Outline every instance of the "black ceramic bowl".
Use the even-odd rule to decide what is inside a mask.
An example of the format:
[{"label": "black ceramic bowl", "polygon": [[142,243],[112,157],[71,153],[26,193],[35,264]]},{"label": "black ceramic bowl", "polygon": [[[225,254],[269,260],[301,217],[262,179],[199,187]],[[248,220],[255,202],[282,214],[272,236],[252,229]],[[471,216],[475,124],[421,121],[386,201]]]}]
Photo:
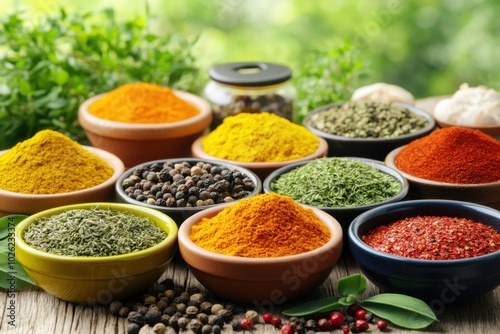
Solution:
[{"label": "black ceramic bowl", "polygon": [[383,292],[401,293],[425,300],[436,310],[442,310],[447,304],[470,299],[490,291],[500,285],[500,251],[485,255],[472,258],[455,260],[425,260],[406,258],[379,251],[369,246],[362,240],[362,236],[375,227],[408,217],[433,215],[440,216],[449,216],[470,219],[491,226],[500,232],[500,212],[489,207],[467,202],[448,200],[413,200],[383,205],[365,212],[354,219],[348,230],[348,241],[351,253],[359,265],[363,274]]},{"label": "black ceramic bowl", "polygon": [[[370,159],[354,157],[345,157],[345,158],[359,161],[373,166],[379,170],[394,177],[401,185],[401,191],[395,196],[384,201],[368,205],[353,207],[325,207],[305,205],[307,206],[316,208],[326,212],[338,220],[344,229],[344,232],[347,232],[347,228],[354,218],[363,212],[381,205],[399,201],[405,198],[409,190],[409,185],[407,181],[398,171],[386,166],[379,161]],[[273,172],[263,180],[263,192],[268,193],[274,191],[273,184],[279,177],[310,162],[311,161],[305,161],[286,166],[278,169]]]},{"label": "black ceramic bowl", "polygon": [[413,133],[391,138],[350,138],[342,136],[330,134],[320,130],[311,125],[311,119],[314,115],[334,106],[342,105],[344,101],[323,106],[314,110],[305,117],[302,124],[307,127],[312,132],[326,140],[328,144],[328,156],[351,156],[367,158],[383,161],[389,152],[396,148],[409,143],[414,140],[425,136],[432,132],[436,127],[435,119],[427,112],[414,106],[401,103],[393,103],[425,118],[428,122],[427,126]]},{"label": "black ceramic bowl", "polygon": [[127,203],[139,205],[155,209],[161,211],[169,216],[179,225],[186,219],[196,213],[209,208],[223,205],[225,203],[190,207],[168,207],[148,204],[129,197],[125,192],[122,185],[124,180],[128,178],[135,170],[141,166],[150,166],[155,163],[162,165],[166,162],[178,163],[187,162],[193,165],[199,162],[211,163],[214,166],[223,166],[246,175],[252,180],[255,186],[254,189],[246,198],[259,194],[262,190],[262,182],[256,174],[245,168],[220,161],[216,161],[204,159],[190,158],[177,158],[171,159],[157,160],[143,163],[135,166],[129,169],[116,181],[115,186],[117,201]]}]

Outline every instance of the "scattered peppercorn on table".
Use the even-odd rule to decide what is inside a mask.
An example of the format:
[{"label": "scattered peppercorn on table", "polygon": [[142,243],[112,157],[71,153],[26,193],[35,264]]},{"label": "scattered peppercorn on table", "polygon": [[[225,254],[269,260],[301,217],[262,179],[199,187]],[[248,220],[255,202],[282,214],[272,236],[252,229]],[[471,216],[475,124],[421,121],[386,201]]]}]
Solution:
[{"label": "scattered peppercorn on table", "polygon": [[[108,307],[73,304],[62,301],[38,288],[34,287],[16,292],[14,296],[10,295],[5,291],[0,291],[0,332],[12,334],[51,333],[108,333],[127,334],[127,319],[109,313]],[[490,334],[497,334],[500,329],[500,315],[498,311],[500,299],[500,287],[475,300],[462,304],[446,304],[454,298],[451,291],[444,295],[439,305],[442,309],[436,310],[438,321],[423,330],[415,330],[401,329],[389,324],[388,330],[392,334],[450,333],[459,334],[469,334],[473,333]],[[295,303],[333,295],[336,291],[337,280],[355,273],[359,273],[359,268],[352,258],[344,254],[338,262],[328,280],[308,297]],[[175,284],[183,286],[185,290],[197,287],[202,291],[206,291],[189,272],[188,268],[180,257],[176,256],[167,269],[164,278],[172,278]],[[242,319],[247,311],[251,309],[259,312],[259,322],[255,323],[251,331],[238,331],[241,333],[280,333],[272,324],[265,324],[261,316],[270,309],[263,311],[254,305],[243,305],[231,303],[234,307],[233,312],[233,319]],[[279,312],[291,305],[277,306],[270,310],[271,314],[280,316],[284,324],[288,319]],[[227,302],[208,293],[206,297],[212,304],[219,303],[227,306]],[[380,292],[369,282],[364,296],[376,295]],[[230,324],[226,324],[222,329],[222,333],[238,333],[233,330]],[[375,324],[370,324],[370,333],[382,333]],[[342,329],[336,329],[329,332],[320,333],[342,333]],[[172,328],[168,327],[166,333],[176,333]],[[180,333],[194,333],[190,330],[185,330]],[[141,333],[154,333],[151,331],[141,331]],[[8,322],[13,320],[14,326]]]}]

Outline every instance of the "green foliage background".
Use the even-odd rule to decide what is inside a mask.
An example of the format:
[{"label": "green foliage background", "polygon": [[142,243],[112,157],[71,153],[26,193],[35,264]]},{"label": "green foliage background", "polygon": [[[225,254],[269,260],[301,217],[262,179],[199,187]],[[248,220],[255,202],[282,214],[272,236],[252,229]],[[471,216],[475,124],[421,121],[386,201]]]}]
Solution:
[{"label": "green foliage background", "polygon": [[109,0],[47,0],[41,1],[27,0],[2,1],[0,8],[2,14],[16,7],[28,7],[34,22],[41,16],[56,12],[62,7],[69,13],[95,10],[110,7],[115,9],[118,19],[130,19],[147,13],[147,8],[156,18],[154,29],[159,34],[175,32],[189,38],[199,38],[192,51],[199,69],[198,86],[202,86],[207,79],[206,71],[211,65],[223,62],[246,60],[259,60],[289,64],[298,75],[303,71],[305,53],[312,50],[339,45],[347,40],[351,41],[352,47],[351,53],[354,59],[364,64],[367,74],[364,83],[382,81],[399,85],[409,90],[418,98],[430,96],[452,94],[463,81],[473,86],[482,84],[500,91],[500,67],[496,65],[500,57],[500,43],[496,40],[500,34],[500,20],[496,17],[500,10],[500,2],[496,0],[416,0],[412,1],[396,0],[316,0],[312,1],[292,0],[146,0],[129,1]]}]

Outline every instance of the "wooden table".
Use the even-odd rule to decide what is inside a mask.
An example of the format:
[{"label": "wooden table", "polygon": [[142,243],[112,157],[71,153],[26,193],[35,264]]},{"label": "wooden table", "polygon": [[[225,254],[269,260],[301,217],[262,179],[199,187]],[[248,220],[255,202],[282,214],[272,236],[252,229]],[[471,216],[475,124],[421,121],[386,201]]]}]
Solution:
[{"label": "wooden table", "polygon": [[[0,333],[39,334],[114,333],[126,333],[126,320],[109,314],[105,306],[98,306],[78,305],[65,302],[58,299],[38,288],[30,288],[16,292],[14,297],[10,296],[5,292],[0,292]],[[400,329],[390,326],[389,333],[396,334],[442,333],[465,334],[495,334],[500,333],[500,288],[466,303],[446,305],[437,315],[439,321],[422,331]],[[338,279],[359,272],[358,266],[346,252],[342,257],[325,283],[303,300],[316,299],[334,295],[336,291],[336,283]],[[197,286],[206,291],[190,273],[182,259],[178,255],[169,266],[163,278],[172,278],[175,283],[184,285],[186,287]],[[257,324],[251,333],[279,333],[271,325]],[[241,318],[247,309],[251,310],[252,306],[236,304],[235,318]],[[12,302],[15,308],[14,315],[15,327],[8,324],[11,319],[7,316],[11,313],[7,308]],[[367,297],[379,292],[370,282],[368,288],[363,297]],[[208,292],[209,299],[213,302],[224,302],[219,299]],[[224,333],[233,333],[232,328],[227,324],[224,329]],[[380,332],[372,325],[370,333]],[[278,315],[281,308],[277,307],[273,312]],[[176,333],[171,328],[167,333]],[[331,333],[341,333],[340,329]],[[287,308],[292,304],[281,306]],[[189,330],[182,333],[190,333]]]}]

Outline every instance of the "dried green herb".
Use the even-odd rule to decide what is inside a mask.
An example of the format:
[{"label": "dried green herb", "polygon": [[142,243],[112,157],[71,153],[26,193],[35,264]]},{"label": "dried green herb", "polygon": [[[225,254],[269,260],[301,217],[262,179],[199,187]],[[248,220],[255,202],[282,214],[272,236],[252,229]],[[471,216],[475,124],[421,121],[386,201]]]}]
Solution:
[{"label": "dried green herb", "polygon": [[130,253],[142,250],[153,246],[165,239],[166,233],[160,228],[156,226],[146,217],[142,217],[125,212],[108,209],[101,209],[97,207],[90,209],[79,209],[69,210],[52,216],[39,219],[27,228],[23,236],[24,242],[37,249],[58,255],[73,256],[86,256],[95,257],[110,256]]},{"label": "dried green herb", "polygon": [[374,204],[392,198],[401,191],[401,183],[394,177],[379,170],[373,166],[348,158],[322,158],[310,162],[282,175],[271,184],[272,190],[281,195],[289,196],[298,202],[304,204],[323,207],[353,207]]},{"label": "dried green herb", "polygon": [[399,105],[387,103],[370,101],[350,101],[323,110],[311,116],[310,122],[310,126],[327,133],[349,138],[391,138],[413,133],[423,128],[429,124],[428,120],[421,116]]}]

